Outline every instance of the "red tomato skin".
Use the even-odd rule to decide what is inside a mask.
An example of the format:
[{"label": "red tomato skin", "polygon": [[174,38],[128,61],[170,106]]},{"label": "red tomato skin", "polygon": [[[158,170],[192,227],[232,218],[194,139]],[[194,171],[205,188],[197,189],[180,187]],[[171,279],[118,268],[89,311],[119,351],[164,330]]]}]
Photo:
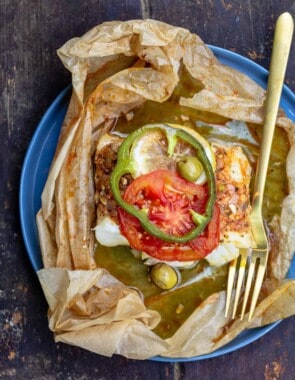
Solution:
[{"label": "red tomato skin", "polygon": [[[127,238],[132,248],[147,253],[153,257],[163,261],[188,261],[199,260],[203,258],[213,250],[219,244],[219,226],[220,212],[218,206],[215,204],[212,218],[201,235],[194,239],[184,244],[169,243],[161,240],[147,233],[136,218],[118,206],[118,214],[121,233]],[[192,203],[192,208],[196,211],[201,213],[204,212],[205,207],[208,196],[208,191],[206,186],[199,186],[184,180],[175,173],[167,170],[159,170],[140,177],[130,184],[124,194],[124,200],[131,204],[135,204],[139,207],[146,203],[146,199],[142,199],[138,196],[143,190],[146,197],[157,207],[157,202],[160,204],[167,204],[167,193],[169,197],[169,191],[165,193],[165,188],[171,187],[174,191],[182,193],[185,191],[185,197],[197,197],[199,201]],[[153,215],[150,211],[151,217],[155,216],[155,221],[162,222],[161,217],[165,219],[165,215],[157,215],[156,211]],[[185,228],[190,225],[184,221],[181,225]],[[177,210],[175,213],[176,219],[169,222],[177,223]],[[169,213],[170,219],[173,219],[173,213]],[[176,199],[173,205],[177,207]]]}]

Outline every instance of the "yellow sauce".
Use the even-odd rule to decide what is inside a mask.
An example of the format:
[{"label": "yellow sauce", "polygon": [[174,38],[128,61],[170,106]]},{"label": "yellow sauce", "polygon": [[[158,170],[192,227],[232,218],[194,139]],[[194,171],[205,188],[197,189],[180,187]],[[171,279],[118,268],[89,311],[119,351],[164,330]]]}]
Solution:
[{"label": "yellow sauce", "polygon": [[[148,266],[144,264],[142,260],[135,258],[128,247],[121,246],[110,248],[99,245],[96,251],[95,258],[97,265],[104,268],[124,284],[139,289],[143,295],[145,304],[148,308],[159,311],[162,317],[160,324],[156,327],[155,332],[163,338],[167,338],[171,336],[194,310],[197,306],[211,294],[225,289],[227,270],[224,266],[216,269],[210,268],[205,261],[199,262],[194,268],[180,270],[182,280],[178,287],[173,290],[167,291],[163,291],[151,282],[149,275],[149,270]],[[206,268],[210,270],[206,274]]]}]

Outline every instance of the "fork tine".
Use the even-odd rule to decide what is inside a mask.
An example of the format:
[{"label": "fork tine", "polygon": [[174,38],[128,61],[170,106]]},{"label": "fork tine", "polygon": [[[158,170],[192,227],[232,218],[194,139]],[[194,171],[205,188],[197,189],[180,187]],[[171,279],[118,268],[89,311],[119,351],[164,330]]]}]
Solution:
[{"label": "fork tine", "polygon": [[236,289],[232,318],[233,319],[235,318],[238,304],[240,297],[241,290],[244,278],[246,265],[247,261],[247,250],[243,249],[240,249],[241,254],[240,255],[240,261]]},{"label": "fork tine", "polygon": [[244,317],[245,312],[250,291],[253,277],[254,273],[255,267],[256,258],[251,257],[249,266],[246,284],[245,289],[244,297],[241,314],[240,319],[242,321]]},{"label": "fork tine", "polygon": [[226,300],[225,317],[229,316],[228,315],[231,299],[233,287],[236,272],[236,268],[238,259],[237,257],[236,259],[232,260],[229,265],[228,274],[227,289]]},{"label": "fork tine", "polygon": [[266,265],[267,255],[260,257],[260,260],[258,268],[254,287],[251,301],[249,314],[248,318],[248,322],[250,322],[253,316],[257,301],[261,288],[266,268]]}]

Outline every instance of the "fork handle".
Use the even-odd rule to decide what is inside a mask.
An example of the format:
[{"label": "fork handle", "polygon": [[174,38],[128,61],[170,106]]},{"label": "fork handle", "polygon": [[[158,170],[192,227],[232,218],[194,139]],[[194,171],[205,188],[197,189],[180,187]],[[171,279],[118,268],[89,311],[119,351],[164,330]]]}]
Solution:
[{"label": "fork handle", "polygon": [[287,12],[280,15],[276,23],[269,73],[265,103],[265,107],[262,139],[260,151],[258,160],[254,186],[253,198],[252,203],[255,208],[260,211],[262,210],[262,202],[271,148],[276,121],[280,100],[287,64],[290,49],[291,45],[294,26],[292,16]]}]

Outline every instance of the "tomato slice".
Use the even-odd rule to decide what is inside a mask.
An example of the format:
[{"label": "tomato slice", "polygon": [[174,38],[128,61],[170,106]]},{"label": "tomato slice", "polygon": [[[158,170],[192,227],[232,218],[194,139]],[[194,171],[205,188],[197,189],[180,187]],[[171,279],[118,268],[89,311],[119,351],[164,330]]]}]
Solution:
[{"label": "tomato slice", "polygon": [[[128,186],[123,196],[125,201],[146,212],[150,221],[154,223],[157,227],[172,235],[179,236],[187,233],[195,227],[191,212],[193,210],[201,214],[204,213],[208,196],[207,187],[199,185],[189,182],[178,176],[176,172],[160,169],[137,178]],[[156,258],[165,261],[186,261],[197,260],[203,258],[217,246],[219,241],[219,209],[215,205],[213,216],[211,220],[202,234],[196,238],[184,244],[170,243],[159,239],[147,233],[136,218],[119,207],[118,212],[121,232],[128,240],[131,246],[139,251],[143,251]]]}]

